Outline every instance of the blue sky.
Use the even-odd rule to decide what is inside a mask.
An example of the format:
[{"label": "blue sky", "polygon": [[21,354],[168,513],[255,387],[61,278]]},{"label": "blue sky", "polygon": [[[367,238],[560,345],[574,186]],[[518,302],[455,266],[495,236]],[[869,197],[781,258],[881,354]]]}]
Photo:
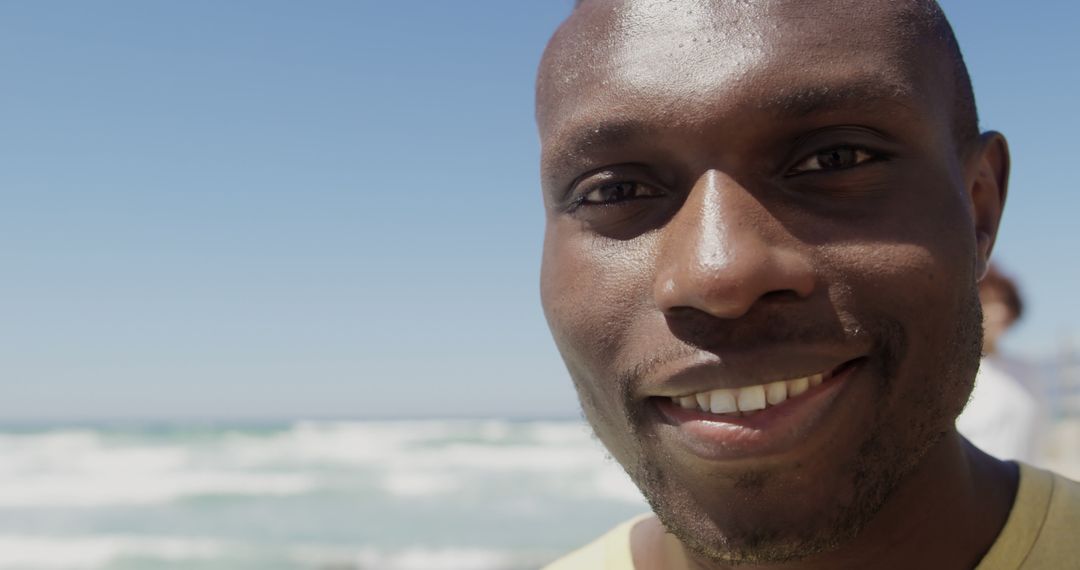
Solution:
[{"label": "blue sky", "polygon": [[[0,2],[0,336],[0,420],[103,418],[225,418],[462,415],[574,415],[574,394],[546,329],[536,292],[542,221],[532,109],[532,78],[543,44],[573,2],[437,1],[109,1],[96,2]],[[1079,4],[945,1],[971,69],[984,126],[1006,132],[1014,153],[1013,181],[996,257],[1022,280],[1031,311],[1006,347],[1021,354],[1052,355],[1069,330],[1080,337],[1076,221],[1076,103]]]}]

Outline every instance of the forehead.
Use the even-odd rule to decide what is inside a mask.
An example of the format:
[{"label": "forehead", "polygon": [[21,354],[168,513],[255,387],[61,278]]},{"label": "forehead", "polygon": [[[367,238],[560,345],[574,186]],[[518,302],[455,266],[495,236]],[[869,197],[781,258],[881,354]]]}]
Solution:
[{"label": "forehead", "polygon": [[837,0],[697,1],[619,1],[595,0],[582,5],[554,36],[541,66],[537,113],[542,138],[547,140],[576,128],[632,118],[650,120],[665,126],[693,126],[713,118],[760,108],[783,108],[796,112],[830,100],[836,103],[864,98],[886,99],[933,114],[935,93],[925,85],[948,73],[918,30],[916,5],[910,2]]}]

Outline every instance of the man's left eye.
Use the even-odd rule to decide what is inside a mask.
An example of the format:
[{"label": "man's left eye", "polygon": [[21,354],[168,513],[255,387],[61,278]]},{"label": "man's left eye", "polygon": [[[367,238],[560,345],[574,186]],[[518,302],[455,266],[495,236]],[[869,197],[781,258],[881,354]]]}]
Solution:
[{"label": "man's left eye", "polygon": [[869,151],[860,148],[841,146],[826,149],[819,151],[800,162],[789,171],[788,175],[800,174],[808,172],[822,172],[842,170],[854,167],[874,159],[876,156]]}]

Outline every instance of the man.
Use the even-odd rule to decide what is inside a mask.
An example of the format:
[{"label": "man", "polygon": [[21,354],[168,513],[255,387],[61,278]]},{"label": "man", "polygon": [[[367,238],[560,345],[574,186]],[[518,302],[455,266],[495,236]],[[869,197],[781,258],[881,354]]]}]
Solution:
[{"label": "man", "polygon": [[537,117],[542,143],[542,180],[547,216],[541,291],[550,327],[596,434],[644,493],[656,515],[631,521],[551,567],[565,569],[873,568],[877,569],[1076,568],[1080,558],[1075,535],[1080,519],[1080,489],[1060,477],[990,457],[964,441],[953,426],[972,388],[982,342],[976,283],[986,270],[1005,196],[1009,159],[1003,136],[979,132],[969,80],[951,30],[936,4],[928,0],[584,0],[556,33],[545,52],[538,79]]}]

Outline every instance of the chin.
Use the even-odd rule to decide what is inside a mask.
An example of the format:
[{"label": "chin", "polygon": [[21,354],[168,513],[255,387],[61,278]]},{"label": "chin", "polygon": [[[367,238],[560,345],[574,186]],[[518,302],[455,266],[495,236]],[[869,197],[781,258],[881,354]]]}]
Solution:
[{"label": "chin", "polygon": [[909,361],[905,342],[895,345],[895,351],[877,359],[875,397],[886,404],[828,437],[826,446],[787,460],[742,467],[721,465],[703,466],[656,446],[645,437],[629,462],[621,460],[665,527],[699,558],[727,565],[781,563],[836,550],[857,537],[884,507],[903,482],[950,429],[970,393],[978,360],[978,340],[961,333],[953,341],[966,347],[952,363],[940,362],[933,377],[911,362],[927,363],[919,358]]},{"label": "chin", "polygon": [[708,479],[707,488],[697,490],[694,483],[679,480],[665,468],[646,466],[635,478],[654,511],[666,527],[699,557],[728,564],[785,562],[832,550],[855,537],[886,501],[902,475],[901,470],[883,469],[868,472],[872,465],[896,465],[882,462],[882,451],[886,448],[875,435],[861,447],[856,457],[825,472],[805,473],[798,469],[747,470],[725,474],[722,478]]},{"label": "chin", "polygon": [[643,465],[632,476],[665,527],[698,557],[725,564],[782,563],[834,550],[855,538],[883,507],[906,475],[912,471],[929,449],[940,440],[944,432],[936,431],[919,440],[917,445],[903,445],[879,431],[869,435],[849,460],[824,471],[800,472],[799,468],[763,470],[747,469],[708,479],[706,489],[695,489],[695,483],[680,480],[671,466]]}]

